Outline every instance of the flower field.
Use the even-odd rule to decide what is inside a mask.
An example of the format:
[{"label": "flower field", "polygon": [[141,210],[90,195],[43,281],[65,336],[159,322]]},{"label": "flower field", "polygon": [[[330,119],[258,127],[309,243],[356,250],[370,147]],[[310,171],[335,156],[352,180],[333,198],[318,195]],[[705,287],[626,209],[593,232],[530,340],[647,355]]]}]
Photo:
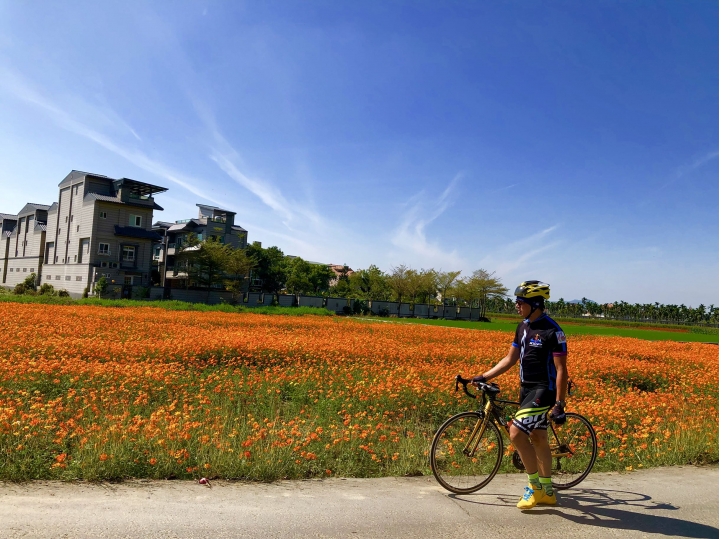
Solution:
[{"label": "flower field", "polygon": [[[84,479],[225,477],[258,480],[329,476],[370,476],[431,474],[426,457],[434,430],[452,413],[470,408],[475,404],[452,388],[455,374],[476,375],[505,355],[512,339],[511,333],[360,321],[335,317],[299,317],[177,311],[159,309],[0,303],[0,481],[42,478]],[[718,460],[718,348],[714,346],[595,336],[569,337],[569,369],[576,386],[567,408],[589,417],[599,434],[600,452],[595,470],[613,470]],[[517,371],[513,370],[498,380],[507,399],[517,395]]]}]

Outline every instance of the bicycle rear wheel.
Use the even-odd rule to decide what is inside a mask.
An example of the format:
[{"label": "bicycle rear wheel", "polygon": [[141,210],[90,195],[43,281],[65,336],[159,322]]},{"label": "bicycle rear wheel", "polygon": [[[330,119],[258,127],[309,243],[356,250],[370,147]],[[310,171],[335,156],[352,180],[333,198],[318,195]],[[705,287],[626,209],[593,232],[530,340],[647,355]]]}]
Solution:
[{"label": "bicycle rear wheel", "polygon": [[503,443],[499,429],[490,419],[483,432],[475,432],[475,427],[482,418],[479,412],[464,412],[450,418],[438,430],[431,444],[430,457],[431,469],[438,482],[446,489],[457,494],[469,494],[482,488],[490,482],[500,467],[503,454]]},{"label": "bicycle rear wheel", "polygon": [[597,456],[597,438],[591,423],[581,415],[567,412],[565,424],[557,425],[549,420],[548,437],[552,455],[552,481],[553,487],[559,490],[570,488],[579,484],[591,472]]}]

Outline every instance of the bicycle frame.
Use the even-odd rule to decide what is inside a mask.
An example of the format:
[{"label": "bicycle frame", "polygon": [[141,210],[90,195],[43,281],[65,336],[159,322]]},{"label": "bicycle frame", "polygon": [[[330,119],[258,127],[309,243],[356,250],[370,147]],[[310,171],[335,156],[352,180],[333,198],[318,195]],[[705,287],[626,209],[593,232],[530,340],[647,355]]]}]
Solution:
[{"label": "bicycle frame", "polygon": [[[481,392],[483,399],[478,411],[481,415],[481,419],[476,424],[463,451],[468,456],[473,456],[477,449],[488,422],[494,420],[500,431],[507,441],[510,447],[514,447],[511,439],[509,426],[501,416],[501,412],[505,406],[512,406],[516,408],[520,408],[520,402],[501,399],[496,399],[491,395]],[[549,426],[556,444],[549,443],[552,458],[560,458],[572,456],[572,451],[561,443],[555,430],[551,425],[549,420]],[[473,450],[469,451],[470,445],[473,445]]]}]

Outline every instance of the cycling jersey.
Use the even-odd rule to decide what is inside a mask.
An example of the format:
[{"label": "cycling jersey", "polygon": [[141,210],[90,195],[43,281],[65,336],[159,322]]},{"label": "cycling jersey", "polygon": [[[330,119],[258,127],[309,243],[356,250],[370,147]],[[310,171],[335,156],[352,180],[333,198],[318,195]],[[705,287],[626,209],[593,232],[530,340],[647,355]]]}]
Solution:
[{"label": "cycling jersey", "polygon": [[532,322],[526,319],[519,323],[513,343],[514,347],[520,348],[520,378],[523,386],[543,386],[553,391],[556,387],[556,369],[553,357],[567,355],[566,337],[559,325],[547,315],[544,314]]}]

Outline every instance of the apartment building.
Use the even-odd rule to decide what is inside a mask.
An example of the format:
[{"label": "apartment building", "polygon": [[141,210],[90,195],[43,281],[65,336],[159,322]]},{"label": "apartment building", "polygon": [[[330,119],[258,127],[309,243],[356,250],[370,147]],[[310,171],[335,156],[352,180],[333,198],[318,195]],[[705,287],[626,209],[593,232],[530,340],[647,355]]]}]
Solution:
[{"label": "apartment building", "polygon": [[187,235],[194,234],[198,240],[214,239],[238,249],[246,249],[248,231],[235,223],[236,212],[202,204],[196,204],[199,210],[197,218],[179,220],[172,223],[157,221],[153,226],[153,230],[163,237],[162,241],[155,244],[153,255],[153,263],[158,269],[162,284],[171,288],[180,287],[185,287],[187,275],[182,268],[176,267],[176,255],[187,240]]},{"label": "apartment building", "polygon": [[85,290],[92,292],[94,285],[101,276],[105,276],[111,284],[117,285],[124,297],[130,297],[133,285],[148,286],[153,243],[161,237],[150,229],[154,210],[163,210],[154,202],[153,195],[168,189],[126,178],[115,179],[102,175],[73,170],[60,182],[58,200],[46,209],[47,213],[42,260],[41,283],[50,283],[57,289],[66,289],[73,297],[81,296]]},{"label": "apartment building", "polygon": [[153,194],[165,192],[166,188],[125,178],[115,179],[106,176],[73,170],[59,185],[58,201],[49,206],[29,203],[16,215],[0,213],[0,285],[12,288],[34,272],[38,277],[36,284],[50,283],[57,289],[67,290],[72,296],[80,297],[86,289],[90,293],[98,279],[103,276],[120,291],[123,297],[130,297],[133,286],[149,286],[153,244],[162,240],[162,236],[151,230],[154,210],[163,210],[155,202]]},{"label": "apartment building", "polygon": [[[41,204],[27,203],[17,215],[0,214],[1,223],[0,228],[0,254],[2,258],[0,274],[2,286],[12,287],[24,281],[30,274],[35,273],[37,277],[41,271],[43,260],[43,248],[45,242],[47,215],[50,206]],[[35,284],[39,284],[37,278]]]}]

